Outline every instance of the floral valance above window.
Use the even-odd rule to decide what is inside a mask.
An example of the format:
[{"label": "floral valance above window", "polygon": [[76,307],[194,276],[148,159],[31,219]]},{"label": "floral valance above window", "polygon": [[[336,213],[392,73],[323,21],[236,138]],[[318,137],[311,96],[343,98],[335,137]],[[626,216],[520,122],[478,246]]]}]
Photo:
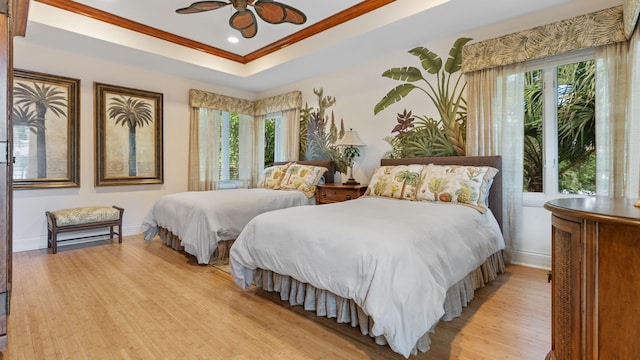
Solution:
[{"label": "floral valance above window", "polygon": [[291,92],[255,101],[254,115],[265,115],[288,110],[293,109],[299,109],[302,105],[302,93],[299,91],[293,91]]},{"label": "floral valance above window", "polygon": [[624,33],[623,12],[623,6],[615,7],[541,26],[528,30],[480,42],[467,44],[463,49],[463,56],[462,69],[464,73],[522,62],[560,54],[571,51],[595,47],[628,40]]},{"label": "floral valance above window", "polygon": [[624,32],[626,37],[630,38],[636,26],[636,25],[640,11],[640,0],[625,0],[624,3],[623,17],[624,19]]},{"label": "floral valance above window", "polygon": [[206,108],[217,110],[242,114],[253,115],[254,109],[254,102],[252,101],[236,98],[195,89],[190,89],[189,94],[189,103],[191,107]]},{"label": "floral valance above window", "polygon": [[300,108],[302,104],[302,95],[300,91],[295,91],[255,101],[246,100],[195,89],[190,89],[189,94],[189,103],[191,107],[202,108],[206,108],[255,116],[259,115],[263,115]]}]

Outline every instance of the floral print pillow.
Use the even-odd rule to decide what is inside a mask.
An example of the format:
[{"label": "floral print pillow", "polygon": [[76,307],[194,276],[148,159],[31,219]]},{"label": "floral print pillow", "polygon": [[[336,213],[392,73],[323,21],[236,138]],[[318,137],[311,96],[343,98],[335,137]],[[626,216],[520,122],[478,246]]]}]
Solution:
[{"label": "floral print pillow", "polygon": [[425,169],[416,198],[419,201],[432,201],[463,204],[474,208],[484,214],[487,210],[488,193],[494,177],[499,171],[493,167],[477,166],[439,165],[429,164]]},{"label": "floral print pillow", "polygon": [[328,171],[325,167],[321,167],[309,165],[303,165],[294,163],[289,166],[278,188],[282,190],[297,190],[302,192],[310,198],[315,195],[316,190],[316,186],[326,171]]},{"label": "floral print pillow", "polygon": [[257,185],[258,188],[262,188],[275,189],[279,186],[285,174],[291,163],[288,163],[284,165],[275,165],[264,169],[263,174]]},{"label": "floral print pillow", "polygon": [[412,164],[410,165],[382,166],[377,168],[365,193],[365,196],[386,197],[409,200],[416,200],[416,191],[419,185],[420,175],[426,165]]}]

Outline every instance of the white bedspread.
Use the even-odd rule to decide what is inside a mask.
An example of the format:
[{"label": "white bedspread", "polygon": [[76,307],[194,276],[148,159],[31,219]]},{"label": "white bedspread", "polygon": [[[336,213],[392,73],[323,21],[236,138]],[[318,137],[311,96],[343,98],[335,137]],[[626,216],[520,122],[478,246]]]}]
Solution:
[{"label": "white bedspread", "polygon": [[417,340],[441,319],[447,289],[483,263],[490,255],[504,248],[504,241],[498,225],[490,211],[484,215],[471,208],[459,205],[429,203],[381,198],[364,197],[356,200],[328,205],[287,209],[260,215],[250,221],[232,246],[230,256],[231,272],[236,283],[246,289],[252,282],[254,268],[271,270],[355,301],[374,320],[373,335],[384,335],[393,350],[408,357]]},{"label": "white bedspread", "polygon": [[242,189],[190,192],[177,193],[163,196],[154,205],[143,222],[143,232],[145,240],[150,241],[158,232],[160,227],[164,227],[180,238],[185,251],[197,257],[198,263],[206,264],[217,247],[218,241],[235,239],[247,223],[256,216],[265,212],[289,207],[315,204],[315,198],[309,198],[303,193],[299,191],[287,191],[256,188],[254,189]]}]

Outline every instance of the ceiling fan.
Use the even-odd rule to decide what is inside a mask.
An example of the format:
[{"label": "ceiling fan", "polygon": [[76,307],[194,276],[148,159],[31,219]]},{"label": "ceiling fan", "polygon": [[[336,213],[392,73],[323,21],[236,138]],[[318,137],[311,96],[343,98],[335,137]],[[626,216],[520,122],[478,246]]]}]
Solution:
[{"label": "ceiling fan", "polygon": [[197,13],[221,8],[232,4],[236,11],[229,20],[229,25],[240,32],[244,38],[253,38],[257,33],[257,24],[255,15],[247,7],[252,6],[261,19],[272,24],[278,24],[286,22],[299,25],[305,23],[307,19],[305,14],[298,10],[288,5],[278,2],[270,0],[230,0],[229,2],[221,1],[202,1],[196,2],[187,7],[175,10],[180,14],[186,14]]}]

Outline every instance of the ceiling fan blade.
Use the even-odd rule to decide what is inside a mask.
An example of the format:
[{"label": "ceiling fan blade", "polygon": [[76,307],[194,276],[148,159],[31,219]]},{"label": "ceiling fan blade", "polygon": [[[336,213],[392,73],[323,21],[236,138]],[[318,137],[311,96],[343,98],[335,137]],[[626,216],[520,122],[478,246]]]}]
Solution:
[{"label": "ceiling fan blade", "polygon": [[268,0],[258,0],[253,5],[256,12],[260,17],[264,21],[272,24],[289,23],[300,25],[305,23],[307,19],[305,14],[298,10],[286,4]]},{"label": "ceiling fan blade", "polygon": [[221,8],[225,6],[230,5],[230,3],[221,1],[199,1],[201,2],[196,2],[187,7],[178,9],[175,11],[180,14],[186,14],[197,13]]},{"label": "ceiling fan blade", "polygon": [[233,28],[239,31],[244,38],[250,38],[254,37],[257,33],[257,23],[254,13],[247,10],[237,11],[237,12],[233,14],[229,20],[229,25]]}]

